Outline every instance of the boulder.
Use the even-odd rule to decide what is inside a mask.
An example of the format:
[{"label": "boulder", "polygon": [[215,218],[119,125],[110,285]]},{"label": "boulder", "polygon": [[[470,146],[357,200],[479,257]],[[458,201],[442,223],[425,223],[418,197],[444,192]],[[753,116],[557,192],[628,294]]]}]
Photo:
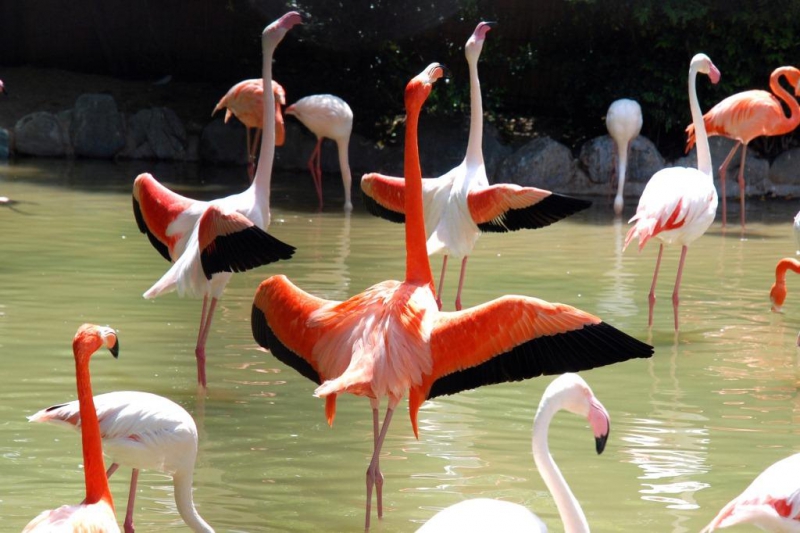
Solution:
[{"label": "boulder", "polygon": [[570,149],[548,137],[539,137],[529,142],[512,154],[505,158],[495,174],[496,181],[541,188],[563,193],[593,193],[580,188],[581,182],[577,173],[577,166]]},{"label": "boulder", "polygon": [[126,147],[120,155],[124,157],[137,158],[153,158],[165,160],[184,160],[187,156],[187,134],[183,124],[174,111],[168,108],[152,108],[141,110],[129,118],[126,140]]},{"label": "boulder", "polygon": [[115,100],[111,95],[103,94],[86,94],[79,96],[74,107],[69,131],[74,153],[79,156],[95,158],[112,158],[125,147],[125,123],[123,115],[118,111]]},{"label": "boulder", "polygon": [[223,163],[243,165],[247,165],[246,130],[243,124],[237,120],[231,120],[226,124],[220,116],[211,121],[202,131],[199,147],[199,157],[204,161],[215,163]]},{"label": "boulder", "polygon": [[5,160],[9,159],[11,150],[11,145],[10,132],[4,128],[0,128],[0,160]]},{"label": "boulder", "polygon": [[[769,164],[766,160],[762,159],[752,150],[748,148],[744,171],[744,177],[746,188],[746,195],[760,195],[768,193],[770,189],[768,180],[769,172]],[[722,194],[719,183],[719,167],[730,152],[735,141],[724,137],[714,136],[709,139],[709,144],[715,181],[718,193]],[[738,176],[741,153],[741,147],[730,162],[726,172],[727,177],[726,186],[726,196],[730,198],[739,196]],[[673,166],[697,167],[696,145],[687,155],[675,161]]]},{"label": "boulder", "polygon": [[781,196],[796,196],[800,195],[800,148],[793,148],[780,154],[773,162],[769,171],[769,187],[771,193]]},{"label": "boulder", "polygon": [[22,154],[37,156],[61,156],[70,155],[71,151],[68,132],[62,125],[61,121],[54,114],[47,112],[36,112],[25,116],[17,122],[14,129],[15,143],[15,151]]},{"label": "boulder", "polygon": [[[585,171],[592,182],[597,184],[616,183],[616,147],[612,139],[608,134],[587,141],[581,148],[579,156],[579,162],[581,169]],[[626,177],[626,183],[646,183],[652,175],[665,166],[665,161],[653,143],[648,139],[640,135],[634,139],[629,150]]]}]

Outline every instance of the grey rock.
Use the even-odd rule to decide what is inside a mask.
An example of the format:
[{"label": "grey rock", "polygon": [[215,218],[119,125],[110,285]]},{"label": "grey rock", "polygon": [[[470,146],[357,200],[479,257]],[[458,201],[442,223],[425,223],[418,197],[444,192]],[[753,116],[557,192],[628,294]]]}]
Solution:
[{"label": "grey rock", "polygon": [[800,148],[794,148],[782,153],[775,159],[770,167],[769,176],[770,183],[768,186],[771,193],[780,196],[795,196],[800,195]]},{"label": "grey rock", "polygon": [[79,96],[74,107],[70,129],[70,136],[75,155],[96,158],[112,158],[125,147],[125,125],[123,116],[117,109],[116,103],[112,95],[98,94],[86,94]]},{"label": "grey rock", "polygon": [[119,155],[126,157],[135,158],[153,158],[167,160],[186,160],[187,136],[185,128],[176,114],[170,108],[152,108],[141,110],[129,118],[128,125],[125,150]]},{"label": "grey rock", "polygon": [[541,188],[564,193],[572,192],[591,193],[591,191],[579,190],[580,181],[577,172],[577,165],[569,148],[548,137],[540,137],[531,141],[509,156],[504,159],[495,175],[496,181]]},{"label": "grey rock", "polygon": [[[746,195],[760,195],[770,192],[769,173],[769,163],[760,157],[752,150],[748,148],[744,171],[744,177],[746,188]],[[717,186],[717,191],[721,196],[721,191],[719,179],[719,167],[730,152],[735,142],[725,137],[714,136],[709,139],[709,144],[714,172],[714,179]],[[728,198],[739,197],[738,176],[741,153],[741,147],[730,162],[726,172],[727,177],[725,194]],[[697,167],[696,147],[693,147],[689,154],[676,160],[672,166]]]},{"label": "grey rock", "polygon": [[48,112],[36,112],[25,116],[17,122],[14,129],[15,141],[15,148],[18,153],[37,156],[63,156],[71,154],[68,132],[63,129],[58,117]]},{"label": "grey rock", "polygon": [[11,150],[11,143],[10,132],[4,128],[0,128],[0,160],[5,160],[9,159]]},{"label": "grey rock", "polygon": [[[607,183],[611,184],[616,182],[616,161],[617,157],[615,144],[610,136],[604,135],[587,141],[581,148],[579,156],[579,162],[581,169],[587,172],[590,181],[597,184]],[[665,161],[654,144],[648,139],[640,135],[634,139],[629,150],[626,183],[646,183],[652,175],[665,166]]]},{"label": "grey rock", "polygon": [[247,165],[246,134],[245,127],[237,120],[230,120],[226,125],[221,117],[213,120],[204,128],[200,139],[199,154],[201,160],[214,163],[222,163]]}]

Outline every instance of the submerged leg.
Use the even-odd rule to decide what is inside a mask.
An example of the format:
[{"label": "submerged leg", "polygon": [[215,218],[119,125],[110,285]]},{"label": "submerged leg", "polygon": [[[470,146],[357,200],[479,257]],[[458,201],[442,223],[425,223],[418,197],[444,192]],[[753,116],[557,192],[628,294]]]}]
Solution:
[{"label": "submerged leg", "polygon": [[740,211],[741,227],[743,232],[745,228],[745,220],[746,216],[745,209],[745,185],[744,176],[745,162],[747,150],[747,145],[744,143],[740,162],[740,166],[738,178],[738,181],[740,193]]},{"label": "submerged leg", "polygon": [[685,244],[682,248],[681,255],[676,278],[676,281],[672,297],[674,312],[674,323],[675,331],[677,332],[679,328],[679,291],[685,259],[688,249],[688,248]]},{"label": "submerged leg", "polygon": [[736,142],[726,158],[721,165],[719,169],[722,201],[722,227],[726,227],[726,216],[727,210],[726,193],[726,189],[725,185],[726,179],[727,168],[729,164],[740,144],[741,143]]},{"label": "submerged leg", "polygon": [[655,292],[657,278],[663,253],[663,244],[661,244],[659,250],[658,254],[650,291],[648,298],[649,304],[648,326],[651,327],[653,322],[654,307],[656,299]]},{"label": "submerged leg", "polygon": [[[369,530],[370,525],[371,503],[372,491],[379,473],[378,465],[381,447],[383,443],[391,420],[394,408],[398,402],[390,400],[382,428],[376,441],[372,459],[366,473],[367,496],[366,505],[365,532]],[[383,504],[379,499],[379,505]]]},{"label": "submerged leg", "polygon": [[126,515],[124,523],[124,529],[125,533],[134,533],[133,518],[133,514],[135,503],[136,490],[139,470],[134,468],[132,471],[130,488],[128,501]]},{"label": "submerged leg", "polygon": [[202,313],[201,314],[201,321],[195,353],[197,362],[198,378],[198,384],[205,388],[207,384],[205,366],[206,359],[205,350],[206,342],[210,331],[210,327],[217,302],[217,298],[212,297],[210,305],[207,307],[208,296],[204,296]]},{"label": "submerged leg", "polygon": [[461,295],[465,276],[465,272],[468,256],[464,256],[462,260],[459,280],[458,285],[457,294],[455,302],[455,307],[459,312],[462,308],[461,301]]},{"label": "submerged leg", "polygon": [[445,274],[448,257],[449,256],[445,255],[443,257],[442,269],[440,277],[440,280],[436,296],[436,302],[439,310],[441,311],[443,305],[441,296],[442,294]]},{"label": "submerged leg", "polygon": [[[383,513],[382,504],[382,490],[384,481],[384,477],[380,470],[378,457],[375,463],[375,488],[376,492],[378,517],[381,518]],[[375,399],[370,399],[373,415],[373,431],[374,439],[373,446],[377,446],[380,431],[379,418],[379,400]]]}]

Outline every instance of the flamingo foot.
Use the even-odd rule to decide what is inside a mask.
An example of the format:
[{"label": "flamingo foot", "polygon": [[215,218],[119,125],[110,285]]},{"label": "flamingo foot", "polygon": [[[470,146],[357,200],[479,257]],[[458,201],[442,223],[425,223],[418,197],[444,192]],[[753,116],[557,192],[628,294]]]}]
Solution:
[{"label": "flamingo foot", "polygon": [[462,310],[462,305],[461,301],[460,296],[456,298],[455,303],[455,309],[458,311]]}]

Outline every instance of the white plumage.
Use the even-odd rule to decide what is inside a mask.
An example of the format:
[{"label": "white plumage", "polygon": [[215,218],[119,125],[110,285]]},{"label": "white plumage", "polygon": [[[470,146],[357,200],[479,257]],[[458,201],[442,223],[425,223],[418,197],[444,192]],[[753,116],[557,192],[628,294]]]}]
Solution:
[{"label": "white plumage", "polygon": [[635,137],[639,135],[643,123],[641,107],[634,99],[620,99],[613,102],[607,111],[606,122],[607,129],[617,148],[617,191],[614,203],[614,210],[616,215],[621,215],[624,203],[623,192],[626,174],[628,155],[631,143]]}]

